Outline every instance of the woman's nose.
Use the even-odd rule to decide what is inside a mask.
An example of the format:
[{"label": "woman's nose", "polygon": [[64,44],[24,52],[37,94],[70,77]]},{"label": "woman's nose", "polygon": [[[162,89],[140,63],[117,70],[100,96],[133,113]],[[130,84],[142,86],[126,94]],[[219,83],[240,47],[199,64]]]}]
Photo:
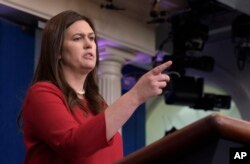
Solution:
[{"label": "woman's nose", "polygon": [[92,45],[90,40],[86,39],[85,38],[83,48],[86,49],[92,48]]}]

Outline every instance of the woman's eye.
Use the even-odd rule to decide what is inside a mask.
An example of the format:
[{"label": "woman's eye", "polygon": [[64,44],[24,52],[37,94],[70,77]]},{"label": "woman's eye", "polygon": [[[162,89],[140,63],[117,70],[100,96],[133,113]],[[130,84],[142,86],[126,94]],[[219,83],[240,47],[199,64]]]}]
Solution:
[{"label": "woman's eye", "polygon": [[94,36],[90,36],[89,39],[93,41],[94,39],[95,41],[95,37]]},{"label": "woman's eye", "polygon": [[72,40],[77,41],[78,41],[82,39],[82,37],[76,37]]}]

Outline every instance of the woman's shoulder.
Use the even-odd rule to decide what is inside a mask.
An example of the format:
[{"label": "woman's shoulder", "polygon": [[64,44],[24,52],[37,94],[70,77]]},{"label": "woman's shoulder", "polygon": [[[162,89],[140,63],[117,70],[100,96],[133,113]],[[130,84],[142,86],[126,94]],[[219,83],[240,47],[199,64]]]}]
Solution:
[{"label": "woman's shoulder", "polygon": [[52,92],[61,93],[61,91],[56,85],[51,82],[47,81],[43,81],[41,82],[37,82],[32,85],[29,90],[29,92],[31,92],[36,91],[34,92],[41,91],[47,91]]}]

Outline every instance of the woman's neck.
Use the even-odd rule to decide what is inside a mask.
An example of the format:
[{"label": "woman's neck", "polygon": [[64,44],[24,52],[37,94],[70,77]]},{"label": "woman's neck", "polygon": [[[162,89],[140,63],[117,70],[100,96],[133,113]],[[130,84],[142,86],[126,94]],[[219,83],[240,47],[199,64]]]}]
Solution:
[{"label": "woman's neck", "polygon": [[85,75],[75,73],[69,72],[71,73],[64,72],[64,75],[66,80],[72,89],[75,90],[76,93],[80,95],[86,94],[85,93],[85,91],[83,87],[85,82],[85,80],[87,76],[87,74]]}]

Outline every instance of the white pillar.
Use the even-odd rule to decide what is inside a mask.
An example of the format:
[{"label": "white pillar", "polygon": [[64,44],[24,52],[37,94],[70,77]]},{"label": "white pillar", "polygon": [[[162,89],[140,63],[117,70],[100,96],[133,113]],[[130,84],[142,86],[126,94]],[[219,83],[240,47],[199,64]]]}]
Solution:
[{"label": "white pillar", "polygon": [[121,73],[122,61],[108,60],[104,60],[100,62],[98,73],[99,84],[100,92],[103,97],[106,101],[109,106],[112,102],[113,102],[120,96],[121,96]]},{"label": "white pillar", "polygon": [[103,97],[109,106],[111,104],[116,100],[121,96],[122,87],[121,89],[121,80],[122,76],[121,71],[123,65],[127,60],[131,60],[133,58],[133,54],[128,53],[121,50],[109,47],[105,47],[100,49],[100,60],[98,72],[98,78],[100,93]]}]

